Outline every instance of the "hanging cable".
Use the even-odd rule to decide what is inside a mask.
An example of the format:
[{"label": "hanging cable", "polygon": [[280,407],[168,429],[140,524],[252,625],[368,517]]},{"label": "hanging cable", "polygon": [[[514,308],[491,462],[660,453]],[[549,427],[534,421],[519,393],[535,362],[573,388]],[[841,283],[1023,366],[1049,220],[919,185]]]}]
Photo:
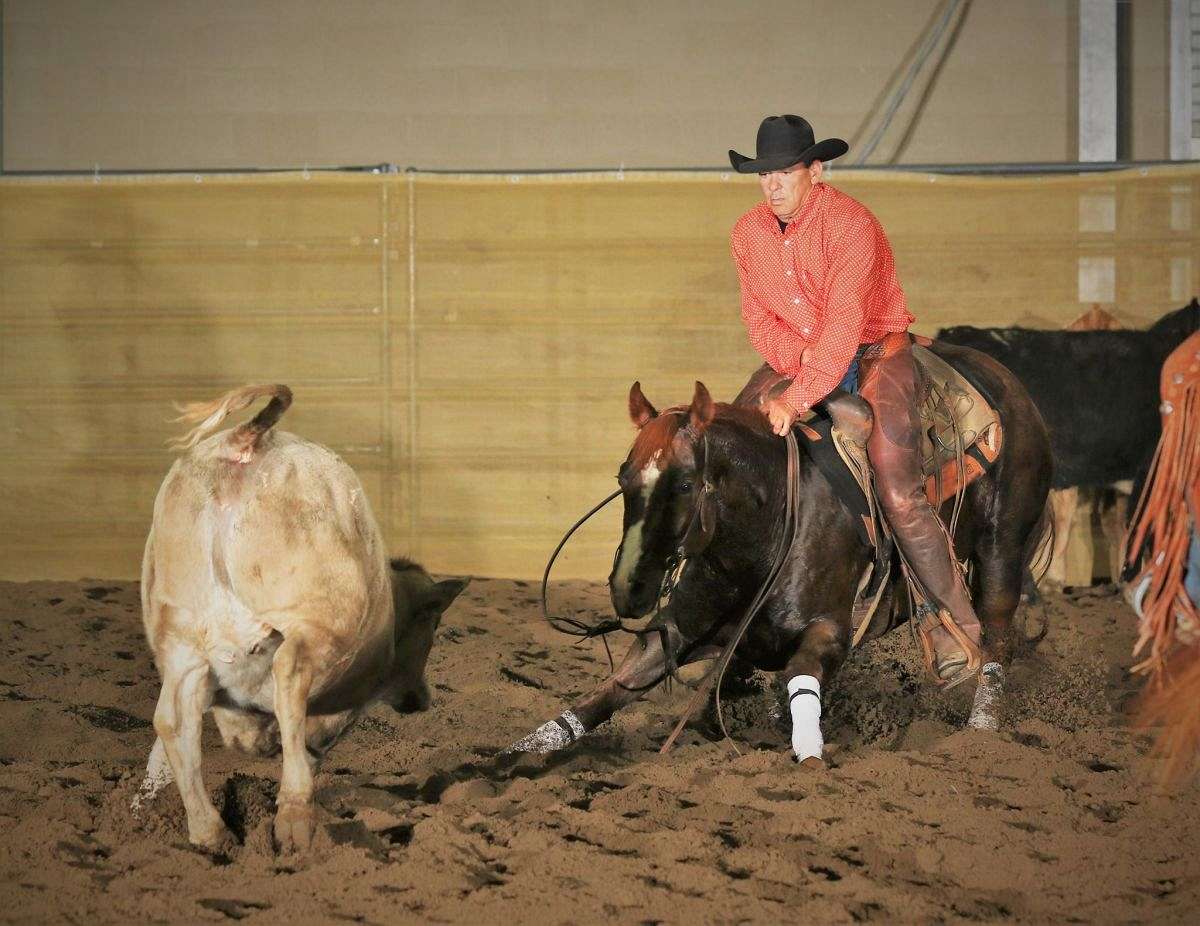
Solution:
[{"label": "hanging cable", "polygon": [[962,4],[962,0],[948,0],[945,10],[941,18],[928,33],[912,62],[902,82],[896,91],[880,123],[855,161],[855,165],[863,165],[877,147],[909,92],[917,76],[936,47],[955,13]]}]

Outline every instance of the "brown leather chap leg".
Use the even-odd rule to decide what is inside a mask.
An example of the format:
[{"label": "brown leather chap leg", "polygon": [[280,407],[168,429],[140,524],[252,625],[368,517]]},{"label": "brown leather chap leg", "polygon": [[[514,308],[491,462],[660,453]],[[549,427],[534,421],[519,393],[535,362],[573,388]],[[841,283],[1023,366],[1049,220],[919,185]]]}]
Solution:
[{"label": "brown leather chap leg", "polygon": [[909,570],[938,611],[913,614],[927,665],[940,685],[953,685],[971,678],[979,669],[981,628],[958,566],[953,560],[951,539],[927,499],[922,472],[921,447],[921,422],[917,406],[917,377],[908,333],[892,333],[870,348],[860,363],[860,394],[872,406],[875,424],[867,445],[880,504]]}]

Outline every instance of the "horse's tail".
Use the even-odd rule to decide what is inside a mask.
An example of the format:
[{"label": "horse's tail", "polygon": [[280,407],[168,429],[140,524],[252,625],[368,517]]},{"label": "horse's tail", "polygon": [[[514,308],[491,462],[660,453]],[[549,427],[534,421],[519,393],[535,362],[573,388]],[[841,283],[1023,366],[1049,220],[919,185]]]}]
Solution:
[{"label": "horse's tail", "polygon": [[1039,518],[1026,541],[1022,563],[1022,599],[1029,606],[1040,604],[1040,629],[1019,641],[1021,652],[1031,652],[1047,635],[1050,624],[1048,609],[1045,601],[1038,589],[1038,584],[1047,572],[1053,555],[1055,536],[1055,519],[1048,499]]},{"label": "horse's tail", "polygon": [[240,426],[229,435],[228,442],[236,450],[239,459],[248,460],[262,436],[274,426],[292,403],[292,391],[285,385],[249,385],[231,391],[209,402],[190,403],[177,408],[181,413],[175,421],[200,423],[170,444],[172,450],[188,450],[222,424],[229,415],[247,407],[259,398],[270,396],[272,401],[250,421]]},{"label": "horse's tail", "polygon": [[1168,660],[1162,672],[1148,683],[1139,705],[1138,720],[1140,725],[1157,728],[1158,733],[1153,752],[1164,760],[1161,777],[1164,784],[1178,783],[1200,753],[1200,688],[1200,646],[1185,647]]}]

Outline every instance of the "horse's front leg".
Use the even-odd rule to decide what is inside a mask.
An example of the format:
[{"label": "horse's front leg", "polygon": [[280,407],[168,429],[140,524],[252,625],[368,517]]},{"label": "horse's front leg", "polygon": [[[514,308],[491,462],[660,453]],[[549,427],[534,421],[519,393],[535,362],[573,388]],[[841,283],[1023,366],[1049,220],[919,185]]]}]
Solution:
[{"label": "horse's front leg", "polygon": [[821,766],[824,742],[820,726],[822,687],[830,681],[848,653],[850,641],[848,623],[831,616],[823,616],[808,624],[802,632],[795,653],[788,661],[784,671],[792,726],[792,747],[797,761],[809,766]]},{"label": "horse's front leg", "polygon": [[1005,670],[1011,661],[1013,640],[1012,618],[1019,604],[1024,565],[1020,550],[1006,552],[997,544],[995,549],[986,550],[979,563],[976,608],[983,627],[983,662],[968,723],[970,728],[993,731],[999,730],[1004,696]]},{"label": "horse's front leg", "polygon": [[667,675],[667,660],[663,645],[664,632],[682,665],[707,657],[711,652],[683,648],[680,634],[675,628],[669,627],[663,632],[644,632],[637,635],[615,672],[581,700],[558,716],[508,747],[507,752],[549,753],[571,745],[576,739],[593,730],[623,707],[637,700],[662,681]]}]

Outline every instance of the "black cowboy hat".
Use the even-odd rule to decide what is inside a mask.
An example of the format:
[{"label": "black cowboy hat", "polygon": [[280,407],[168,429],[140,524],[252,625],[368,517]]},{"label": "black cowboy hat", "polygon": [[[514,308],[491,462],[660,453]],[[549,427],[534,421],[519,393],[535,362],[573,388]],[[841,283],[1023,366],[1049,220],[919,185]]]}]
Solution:
[{"label": "black cowboy hat", "polygon": [[734,170],[743,173],[755,173],[780,170],[798,163],[810,163],[815,160],[827,161],[845,154],[849,145],[842,139],[832,138],[816,143],[812,126],[803,118],[792,114],[766,117],[760,125],[756,139],[757,157],[753,159],[729,149],[729,157]]}]

